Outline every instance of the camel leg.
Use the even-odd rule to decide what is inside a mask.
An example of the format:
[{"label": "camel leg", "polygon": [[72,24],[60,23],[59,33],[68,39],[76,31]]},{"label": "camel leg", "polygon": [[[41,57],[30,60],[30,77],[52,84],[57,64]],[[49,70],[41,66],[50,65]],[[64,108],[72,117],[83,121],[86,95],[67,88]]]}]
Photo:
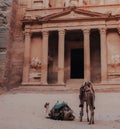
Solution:
[{"label": "camel leg", "polygon": [[91,111],[90,115],[90,119],[89,124],[91,124],[92,116],[91,117],[92,113]]},{"label": "camel leg", "polygon": [[92,117],[92,124],[94,124],[94,108],[93,106]]},{"label": "camel leg", "polygon": [[88,123],[89,121],[89,115],[88,112],[89,114],[88,109],[88,104],[86,102],[86,107],[87,119]]},{"label": "camel leg", "polygon": [[82,118],[84,114],[83,110],[84,106],[84,102],[82,102],[82,106],[83,105],[81,108],[80,115],[80,122],[82,122]]},{"label": "camel leg", "polygon": [[90,119],[89,124],[94,124],[94,107],[91,107],[90,110],[91,114],[90,115]]},{"label": "camel leg", "polygon": [[95,96],[93,96],[93,104],[91,108],[92,114],[92,119],[91,123],[94,124],[94,116],[95,104],[94,105],[95,100]]}]

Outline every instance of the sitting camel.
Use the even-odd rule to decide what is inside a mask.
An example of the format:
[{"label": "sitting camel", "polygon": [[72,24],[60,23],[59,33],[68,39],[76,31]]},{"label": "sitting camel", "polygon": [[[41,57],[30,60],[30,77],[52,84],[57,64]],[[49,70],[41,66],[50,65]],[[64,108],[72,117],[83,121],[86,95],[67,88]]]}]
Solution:
[{"label": "sitting camel", "polygon": [[[95,92],[93,86],[93,84],[92,83],[88,81],[89,82],[84,82],[81,87],[80,89],[80,93],[79,97],[80,101],[80,106],[78,107],[81,107],[80,116],[80,121],[82,121],[83,113],[84,115],[83,110],[84,106],[84,102],[86,102],[86,108],[87,116],[87,120],[89,123],[90,124],[94,124],[94,113],[95,105],[94,107],[95,96]],[[90,114],[90,118],[89,120],[88,110],[88,106],[91,113]]]},{"label": "sitting camel", "polygon": [[74,120],[75,118],[74,114],[73,116],[73,111],[72,110],[68,105],[68,104],[64,102],[60,103],[59,102],[58,100],[57,102],[50,111],[49,113],[49,103],[47,103],[49,102],[45,103],[44,107],[46,108],[46,113],[48,113],[49,118],[56,120]]}]

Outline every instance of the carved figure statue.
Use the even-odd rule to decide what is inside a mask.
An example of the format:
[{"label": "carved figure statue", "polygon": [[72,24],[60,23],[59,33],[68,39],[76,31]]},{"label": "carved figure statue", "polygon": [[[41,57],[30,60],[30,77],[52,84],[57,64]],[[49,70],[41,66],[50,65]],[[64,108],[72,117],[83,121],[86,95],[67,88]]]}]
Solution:
[{"label": "carved figure statue", "polygon": [[41,62],[39,58],[37,57],[33,57],[31,61],[31,68],[37,69],[41,67]]},{"label": "carved figure statue", "polygon": [[120,55],[112,55],[111,59],[111,63],[114,64],[120,64]]}]

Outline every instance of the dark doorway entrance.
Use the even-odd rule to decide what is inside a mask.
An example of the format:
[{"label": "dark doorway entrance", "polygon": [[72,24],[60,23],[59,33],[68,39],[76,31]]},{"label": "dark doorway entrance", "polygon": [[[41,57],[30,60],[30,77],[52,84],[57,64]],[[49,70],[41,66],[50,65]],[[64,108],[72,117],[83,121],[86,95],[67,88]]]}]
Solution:
[{"label": "dark doorway entrance", "polygon": [[100,49],[100,34],[99,30],[91,30],[90,37],[90,61],[91,65],[90,63],[91,69],[90,68],[91,72],[91,81],[96,83],[100,83],[101,81],[101,59],[100,52],[101,54]]},{"label": "dark doorway entrance", "polygon": [[72,79],[79,78],[83,79],[84,77],[84,53],[83,48],[79,48],[81,49],[72,49],[71,52],[71,77]]}]

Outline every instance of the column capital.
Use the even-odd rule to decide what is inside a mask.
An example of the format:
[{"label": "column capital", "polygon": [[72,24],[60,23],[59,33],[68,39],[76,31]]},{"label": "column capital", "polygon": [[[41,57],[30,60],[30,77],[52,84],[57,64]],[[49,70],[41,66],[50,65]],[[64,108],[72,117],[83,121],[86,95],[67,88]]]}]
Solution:
[{"label": "column capital", "polygon": [[49,31],[42,31],[43,36],[48,36],[49,35]]},{"label": "column capital", "polygon": [[58,30],[60,36],[61,35],[65,35],[65,30]]},{"label": "column capital", "polygon": [[106,28],[99,28],[101,34],[105,34],[106,32]]},{"label": "column capital", "polygon": [[27,30],[28,31],[24,31],[23,34],[26,36],[31,36],[32,34],[32,32]]},{"label": "column capital", "polygon": [[90,33],[90,29],[83,29],[83,32],[86,33]]},{"label": "column capital", "polygon": [[118,30],[118,34],[120,35],[120,28],[116,29]]}]

